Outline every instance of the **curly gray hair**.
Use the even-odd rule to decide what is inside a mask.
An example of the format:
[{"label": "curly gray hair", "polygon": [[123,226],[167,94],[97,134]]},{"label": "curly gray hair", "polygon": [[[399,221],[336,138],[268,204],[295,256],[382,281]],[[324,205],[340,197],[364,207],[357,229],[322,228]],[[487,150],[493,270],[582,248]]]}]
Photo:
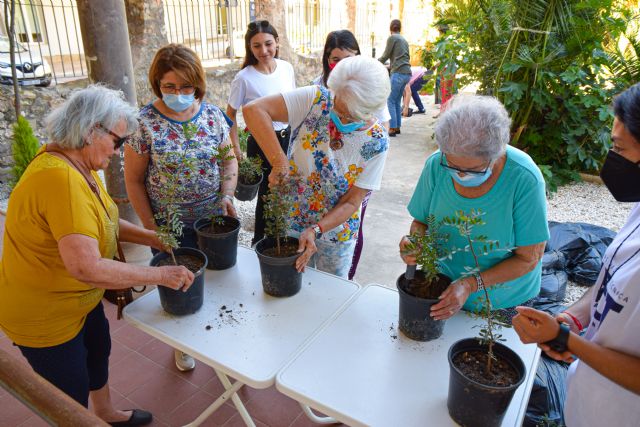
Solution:
[{"label": "curly gray hair", "polygon": [[435,129],[436,140],[441,152],[466,157],[480,158],[492,161],[500,157],[506,150],[506,146],[509,142],[511,121],[505,108],[496,98],[487,96],[478,96],[460,95],[453,98],[449,103],[448,107],[438,120]]},{"label": "curly gray hair", "polygon": [[91,143],[85,139],[96,125],[101,124],[107,129],[113,129],[118,122],[124,120],[127,125],[127,135],[135,131],[138,127],[137,110],[125,101],[123,93],[100,85],[91,85],[86,88],[75,91],[66,101],[51,112],[45,119],[46,132],[50,140],[64,148],[71,149],[81,149],[85,142]]},{"label": "curly gray hair", "polygon": [[327,83],[330,90],[344,102],[353,118],[360,120],[370,120],[376,112],[382,109],[386,104],[390,91],[390,83],[388,73],[385,67],[376,59],[363,56],[355,56],[341,60],[329,76]]}]

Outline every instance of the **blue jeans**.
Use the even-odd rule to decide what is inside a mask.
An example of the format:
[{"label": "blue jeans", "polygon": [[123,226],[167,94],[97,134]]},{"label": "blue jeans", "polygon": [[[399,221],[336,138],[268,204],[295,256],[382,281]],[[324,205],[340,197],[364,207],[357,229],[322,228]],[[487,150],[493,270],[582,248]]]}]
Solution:
[{"label": "blue jeans", "polygon": [[410,87],[411,91],[411,95],[414,102],[416,106],[420,112],[424,112],[425,110],[420,97],[419,93],[420,89],[424,86],[425,82],[423,77],[420,77],[413,82]]},{"label": "blue jeans", "polygon": [[401,103],[404,90],[411,77],[411,74],[392,73],[390,79],[391,87],[391,91],[387,101],[389,112],[391,117],[390,122],[390,128],[394,128],[399,129],[401,126],[402,108]]}]

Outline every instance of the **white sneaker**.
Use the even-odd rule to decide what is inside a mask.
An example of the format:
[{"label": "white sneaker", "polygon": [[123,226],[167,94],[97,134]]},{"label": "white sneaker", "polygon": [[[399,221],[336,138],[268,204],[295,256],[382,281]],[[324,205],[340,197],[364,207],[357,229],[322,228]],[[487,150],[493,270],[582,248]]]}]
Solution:
[{"label": "white sneaker", "polygon": [[195,369],[195,360],[189,355],[179,350],[174,350],[174,357],[176,366],[178,370],[183,371],[189,371]]}]

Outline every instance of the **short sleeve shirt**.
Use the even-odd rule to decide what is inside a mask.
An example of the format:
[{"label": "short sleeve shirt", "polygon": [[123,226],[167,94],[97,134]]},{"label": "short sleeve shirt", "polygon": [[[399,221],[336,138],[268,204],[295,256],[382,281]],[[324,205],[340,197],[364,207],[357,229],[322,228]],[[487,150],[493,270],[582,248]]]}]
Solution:
[{"label": "short sleeve shirt", "polygon": [[[219,147],[227,140],[230,128],[223,113],[218,107],[203,102],[199,111],[191,121],[196,127],[195,136],[188,142],[182,125],[190,122],[178,122],[163,115],[151,104],[142,108],[138,116],[139,127],[136,133],[127,139],[127,144],[138,154],[149,154],[149,162],[145,182],[147,192],[154,216],[163,210],[160,201],[166,193],[168,177],[178,180],[179,188],[176,198],[184,223],[189,226],[198,219],[212,214],[220,187],[220,168],[216,159]],[[193,170],[184,167],[183,156],[192,160]],[[162,171],[170,171],[169,176]]]},{"label": "short sleeve shirt", "polygon": [[[474,228],[474,235],[485,235],[488,239],[498,241],[499,249],[479,257],[480,270],[483,271],[512,256],[512,249],[547,241],[549,236],[546,214],[546,201],[544,180],[538,168],[530,157],[525,153],[512,146],[507,146],[505,166],[499,178],[489,192],[478,198],[465,198],[456,192],[450,174],[440,164],[441,152],[438,151],[428,158],[408,207],[411,216],[421,222],[426,223],[428,216],[432,213],[437,220],[447,217],[454,217],[456,211],[469,212],[473,209],[482,211],[485,224]],[[494,308],[506,308],[515,306],[539,294],[541,279],[541,261],[532,271],[516,279],[488,288]],[[455,280],[462,276],[466,267],[475,267],[472,255],[468,252],[457,252],[452,258],[443,260],[444,273]],[[453,227],[444,226],[441,231],[449,235],[449,247],[463,248],[468,244]],[[482,292],[471,294],[463,308],[474,312],[478,307],[477,302]]]},{"label": "short sleeve shirt", "polygon": [[[287,62],[276,58],[276,68],[274,72],[270,74],[264,74],[259,72],[252,66],[248,66],[238,72],[231,84],[230,92],[228,103],[233,109],[237,110],[242,106],[254,100],[262,97],[281,93],[292,90],[296,87],[294,72],[293,67]],[[280,130],[287,127],[287,123],[275,122],[273,124],[275,130]]]},{"label": "short sleeve shirt", "polygon": [[[346,134],[331,131],[329,115],[332,105],[332,96],[328,90],[319,86],[308,86],[283,94],[288,113],[289,121],[293,129],[291,141],[287,155],[293,170],[302,177],[302,182],[296,198],[295,208],[291,215],[293,230],[299,232],[316,223],[329,211],[338,204],[339,199],[354,185],[365,190],[376,190],[380,188],[384,166],[389,144],[387,132],[377,120],[367,129]],[[336,242],[356,239],[360,223],[360,210],[356,211],[344,224],[324,234],[322,239]],[[330,143],[331,138],[342,141],[342,147],[338,149],[331,148]]]},{"label": "short sleeve shirt", "polygon": [[73,234],[81,234],[96,240],[102,257],[110,259],[115,255],[118,226],[118,210],[95,172],[93,176],[100,189],[100,196],[107,210],[102,205],[90,188],[82,175],[63,160],[46,152],[35,158],[29,166],[12,192],[6,220],[2,265],[0,271],[0,326],[11,340],[17,344],[37,348],[58,345],[68,341],[78,334],[84,323],[86,316],[101,300],[104,290],[79,281],[69,274],[59,253],[58,243],[63,237]]}]

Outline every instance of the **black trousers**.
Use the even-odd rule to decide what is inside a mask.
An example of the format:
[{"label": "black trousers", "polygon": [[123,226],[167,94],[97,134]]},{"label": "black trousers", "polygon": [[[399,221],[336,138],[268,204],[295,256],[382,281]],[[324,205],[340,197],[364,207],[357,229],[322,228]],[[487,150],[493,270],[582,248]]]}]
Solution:
[{"label": "black trousers", "polygon": [[[262,160],[263,179],[260,185],[258,193],[258,198],[255,211],[255,222],[254,235],[252,241],[252,245],[261,240],[264,236],[265,225],[264,214],[264,202],[263,197],[269,190],[268,177],[271,171],[271,165],[251,134],[247,141],[247,156],[252,157],[259,156]],[[276,135],[285,154],[287,153],[290,139],[290,128],[279,131],[275,131]]]}]

